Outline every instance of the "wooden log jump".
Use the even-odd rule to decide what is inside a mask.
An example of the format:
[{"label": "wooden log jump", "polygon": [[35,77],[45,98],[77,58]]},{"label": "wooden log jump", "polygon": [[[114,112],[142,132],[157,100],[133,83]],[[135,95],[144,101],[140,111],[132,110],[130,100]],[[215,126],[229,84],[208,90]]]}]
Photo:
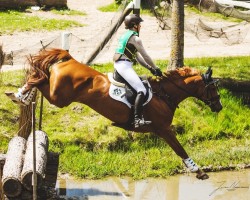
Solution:
[{"label": "wooden log jump", "polygon": [[9,144],[7,153],[4,167],[3,168],[2,183],[2,187],[3,191],[7,196],[12,197],[14,197],[19,196],[22,190],[21,177],[21,173],[23,165],[23,160],[25,149],[26,144],[26,140],[21,137],[17,136],[13,138],[12,138]]},{"label": "wooden log jump", "polygon": [[[10,141],[7,154],[0,154],[0,199],[3,200],[3,199],[8,200],[8,199],[23,200],[32,199],[32,187],[33,165],[33,134],[30,134],[27,140],[22,137],[18,136],[15,137]],[[46,199],[52,197],[56,185],[59,162],[59,154],[52,152],[48,152],[48,147],[49,141],[46,133],[42,131],[35,131],[36,135],[36,169],[38,180],[38,194],[38,199]],[[11,167],[8,167],[10,161],[12,162]],[[9,182],[7,182],[5,177],[8,177]],[[23,145],[20,151],[20,143]],[[12,177],[14,176],[19,178],[13,179]],[[18,158],[16,157],[22,157],[22,159]],[[14,170],[16,168],[19,170]]]},{"label": "wooden log jump", "polygon": [[[46,169],[45,172],[45,177],[43,183],[44,183],[43,187],[38,190],[38,194],[39,198],[37,199],[47,199],[42,197],[46,196],[50,197],[51,193],[49,190],[54,191],[56,184],[58,171],[59,161],[59,154],[54,152],[48,152]],[[17,197],[14,198],[20,200],[26,199],[25,200],[30,199],[28,198],[29,196],[31,200],[32,198],[32,191],[30,191],[26,190],[23,186],[22,193]],[[2,176],[2,172],[4,164],[5,164],[6,154],[0,154],[0,179],[1,181]],[[0,200],[4,200],[3,199],[7,200],[8,198],[6,195],[4,198],[4,193],[1,186],[2,182],[0,181]],[[44,193],[48,193],[49,194],[44,194]]]},{"label": "wooden log jump", "polygon": [[[48,146],[48,138],[46,133],[42,131],[36,131],[36,159],[36,164],[37,182],[37,186],[40,187],[42,186],[44,175],[45,177],[45,172],[47,160]],[[31,133],[27,141],[27,146],[24,161],[23,169],[21,175],[21,181],[24,187],[28,190],[32,190],[32,185],[33,165],[33,136]]]}]

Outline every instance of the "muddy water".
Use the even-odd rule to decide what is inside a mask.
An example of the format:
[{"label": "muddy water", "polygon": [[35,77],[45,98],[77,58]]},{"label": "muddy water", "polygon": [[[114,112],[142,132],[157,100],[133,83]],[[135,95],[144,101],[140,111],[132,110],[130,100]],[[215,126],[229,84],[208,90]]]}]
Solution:
[{"label": "muddy water", "polygon": [[209,173],[210,178],[204,181],[196,179],[194,174],[179,175],[165,179],[151,179],[134,181],[130,178],[109,178],[105,180],[100,180],[96,181],[90,180],[83,180],[61,179],[57,181],[57,192],[60,196],[73,199],[96,200],[121,200],[125,199],[134,200],[250,200],[250,169],[246,170],[233,172],[229,171],[216,173]]}]

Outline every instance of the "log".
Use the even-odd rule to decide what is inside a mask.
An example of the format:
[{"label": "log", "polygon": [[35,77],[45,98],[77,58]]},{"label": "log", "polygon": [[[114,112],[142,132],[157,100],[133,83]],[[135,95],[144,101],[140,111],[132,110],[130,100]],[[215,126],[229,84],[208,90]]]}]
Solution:
[{"label": "log", "polygon": [[0,0],[0,8],[3,9],[11,9],[23,7],[36,6],[56,7],[67,7],[67,0]]},{"label": "log", "polygon": [[23,160],[25,149],[26,144],[26,140],[21,137],[17,136],[13,138],[12,138],[10,142],[9,143],[5,164],[3,170],[2,185],[3,191],[6,195],[10,197],[14,197],[18,196],[21,192],[22,190],[21,177],[21,173],[23,165]]},{"label": "log", "polygon": [[241,2],[230,0],[216,0],[216,2],[222,5],[234,7],[239,7],[247,9],[250,9],[250,3],[246,2]]},{"label": "log", "polygon": [[[37,184],[38,188],[42,186],[44,175],[45,177],[45,172],[47,160],[48,144],[48,138],[46,133],[42,131],[37,131],[35,132],[36,136],[36,164]],[[24,161],[23,169],[21,175],[21,181],[24,187],[28,190],[32,190],[33,186],[32,185],[33,165],[33,134],[30,134],[27,141],[27,146]]]}]

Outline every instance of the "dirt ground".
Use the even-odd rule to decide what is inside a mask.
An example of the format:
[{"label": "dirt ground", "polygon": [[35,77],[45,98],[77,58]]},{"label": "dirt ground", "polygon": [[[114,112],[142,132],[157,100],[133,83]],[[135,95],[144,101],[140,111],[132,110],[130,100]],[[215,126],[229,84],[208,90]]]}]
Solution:
[{"label": "dirt ground", "polygon": [[[97,8],[101,6],[107,5],[113,2],[113,0],[68,0],[68,7],[74,10],[78,10],[86,12],[87,16],[70,16],[56,15],[48,12],[34,11],[29,14],[48,18],[71,19],[86,25],[86,26],[78,28],[72,28],[67,31],[84,40],[88,40],[93,37],[94,34],[101,33],[105,27],[109,26],[110,22],[114,16],[114,13],[105,12],[107,13],[98,11]],[[185,32],[185,40],[184,57],[222,56],[249,55],[250,51],[249,45],[250,41],[250,34],[248,33],[242,43],[230,46],[223,43],[221,39],[215,38],[211,38],[204,41],[199,41],[193,33]],[[168,59],[170,54],[171,30],[161,30],[156,19],[147,15],[142,15],[144,21],[142,25],[140,36],[146,49],[153,60],[160,59]],[[43,31],[39,32],[29,32],[15,33],[11,35],[0,35],[0,41],[3,45],[3,49],[5,52],[16,51],[33,45],[39,43],[39,41],[50,38],[61,33],[63,31],[54,31],[48,32]],[[114,38],[109,45],[109,48],[96,58],[94,62],[97,63],[112,62],[112,57],[117,44],[117,39],[124,31],[124,24],[118,30]],[[82,55],[87,53],[81,51],[76,44],[73,49],[78,49],[78,55],[73,55],[77,60],[81,61]],[[3,66],[2,70],[11,70],[22,67],[20,62],[15,66]],[[93,39],[93,44],[86,48],[89,53],[96,48],[97,44]],[[197,20],[193,17],[192,21]],[[227,24],[223,24],[220,26],[224,26]]]}]

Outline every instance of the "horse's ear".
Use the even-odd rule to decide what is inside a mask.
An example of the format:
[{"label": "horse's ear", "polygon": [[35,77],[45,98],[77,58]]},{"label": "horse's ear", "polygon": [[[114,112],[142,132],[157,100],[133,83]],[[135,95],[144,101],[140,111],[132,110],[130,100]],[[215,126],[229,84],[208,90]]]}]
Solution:
[{"label": "horse's ear", "polygon": [[212,76],[212,70],[211,66],[209,66],[207,71],[206,72],[208,78],[211,78]]},{"label": "horse's ear", "polygon": [[209,82],[212,78],[212,70],[210,65],[208,68],[208,69],[205,74],[202,74],[202,77],[205,83],[209,83]]}]

